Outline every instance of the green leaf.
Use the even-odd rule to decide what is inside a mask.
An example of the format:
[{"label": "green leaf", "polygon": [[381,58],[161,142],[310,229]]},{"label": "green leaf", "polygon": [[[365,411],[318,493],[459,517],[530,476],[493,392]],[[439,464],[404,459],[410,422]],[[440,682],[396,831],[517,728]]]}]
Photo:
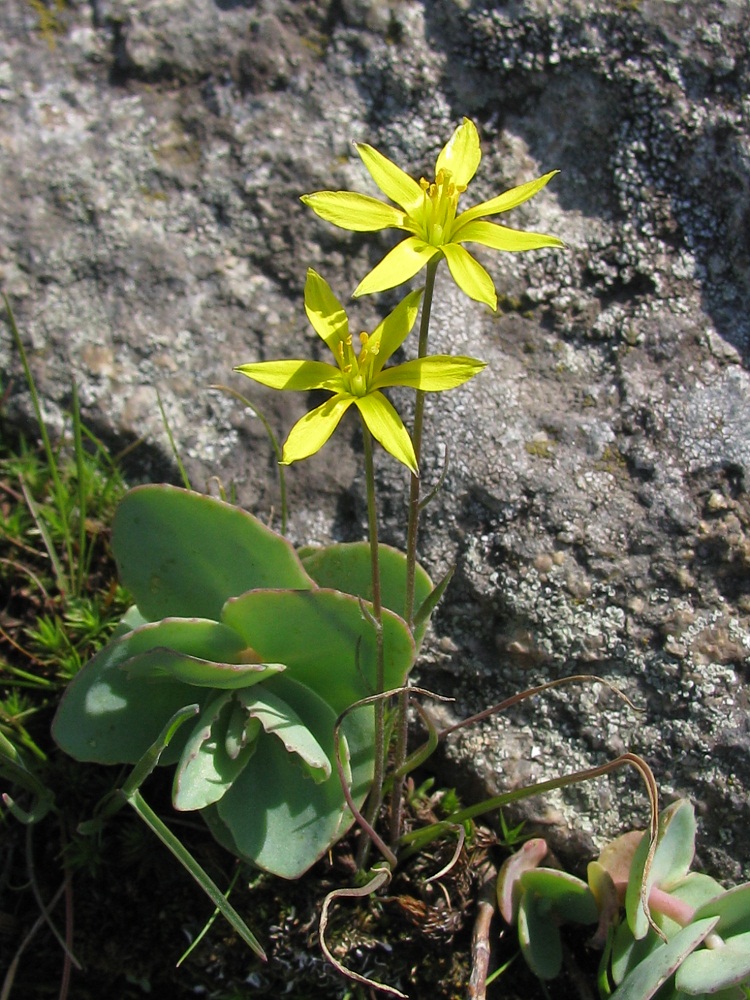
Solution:
[{"label": "green leaf", "polygon": [[250,589],[271,586],[310,589],[313,585],[288,542],[242,509],[205,495],[165,485],[148,485],[132,489],[119,504],[113,523],[113,548],[123,586],[130,590],[141,613],[148,619],[159,619],[167,616],[217,618],[225,601]]},{"label": "green leaf", "polygon": [[123,667],[132,678],[153,679],[164,676],[169,677],[189,685],[222,689],[234,689],[250,687],[286,669],[283,664],[213,662],[167,648],[158,648],[127,660]]},{"label": "green leaf", "polygon": [[560,972],[562,964],[562,948],[559,930],[551,919],[543,901],[534,892],[524,892],[520,900],[518,912],[518,927],[519,941],[522,953],[529,967],[541,980],[554,979]]},{"label": "green leaf", "polygon": [[173,803],[176,809],[183,811],[201,809],[219,800],[226,792],[250,760],[254,746],[246,746],[232,758],[226,749],[228,723],[237,706],[233,695],[228,692],[217,697],[206,706],[190,735],[175,773],[173,788]]},{"label": "green leaf", "polygon": [[716,917],[694,922],[684,928],[668,943],[656,948],[630,971],[612,996],[611,1000],[650,1000],[675,972],[685,960],[714,928],[717,921]]},{"label": "green leaf", "polygon": [[297,754],[311,778],[317,783],[325,780],[331,776],[332,770],[330,761],[318,742],[293,708],[281,697],[269,688],[238,692],[238,699],[250,717],[258,720],[266,733],[274,735],[279,738],[287,752]]},{"label": "green leaf", "polygon": [[[188,703],[206,701],[210,692],[167,676],[150,679],[131,678],[124,667],[131,658],[168,645],[172,649],[195,649],[198,653],[210,651],[213,645],[218,654],[226,657],[245,648],[245,643],[220,623],[197,620],[166,619],[139,628],[109,643],[76,675],[65,691],[52,726],[53,736],[63,750],[78,760],[91,761],[105,764],[134,763],[139,760],[159,734],[166,720]],[[186,734],[180,733],[165,752],[163,763],[175,763],[184,746]]]},{"label": "green leaf", "polygon": [[540,911],[555,914],[558,920],[588,924],[598,922],[598,911],[594,897],[587,883],[565,872],[553,869],[535,867],[520,874],[520,882],[524,892],[531,892],[538,898]]},{"label": "green leaf", "polygon": [[[223,622],[251,643],[263,661],[285,663],[284,679],[296,680],[318,693],[339,714],[355,702],[375,692],[377,652],[375,630],[362,614],[358,597],[331,590],[320,589],[307,591],[285,591],[255,590],[228,601],[222,613]],[[402,686],[414,660],[415,647],[405,621],[385,609],[383,613],[384,679],[386,689]]]},{"label": "green leaf", "polygon": [[730,934],[744,934],[750,932],[750,883],[745,883],[716,895],[712,900],[701,903],[695,914],[695,919],[714,916],[720,917],[717,927],[717,933],[724,937]]},{"label": "green leaf", "polygon": [[750,932],[734,936],[724,942],[723,947],[713,948],[702,948],[689,955],[677,972],[675,982],[678,989],[691,995],[716,992],[742,983],[750,979]]},{"label": "green leaf", "polygon": [[[257,749],[246,768],[216,806],[204,811],[206,821],[220,842],[233,845],[236,852],[261,868],[285,878],[297,878],[319,859],[350,825],[352,818],[347,808],[337,773],[317,784],[299,764],[295,754],[289,754],[280,740],[261,736],[257,742]],[[322,698],[303,686],[281,676],[273,682],[274,688],[308,728],[329,760],[333,761],[333,734],[335,714]],[[361,799],[367,789],[354,781],[357,797]]]},{"label": "green leaf", "polygon": [[[317,549],[304,549],[299,552],[303,566],[307,572],[320,587],[335,589],[372,601],[372,575],[369,543],[365,542],[337,544]],[[381,585],[382,605],[402,617],[405,611],[406,591],[406,555],[395,548],[382,544],[378,547]],[[432,592],[432,582],[422,567],[417,564],[415,574],[415,606],[419,607]],[[415,631],[415,640],[418,646],[424,634],[426,625]]]}]

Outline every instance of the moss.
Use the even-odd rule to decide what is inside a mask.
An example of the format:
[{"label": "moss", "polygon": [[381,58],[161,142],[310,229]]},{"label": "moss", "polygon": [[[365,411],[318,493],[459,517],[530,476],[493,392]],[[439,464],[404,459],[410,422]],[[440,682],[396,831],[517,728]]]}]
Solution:
[{"label": "moss", "polygon": [[26,0],[35,12],[37,16],[37,27],[40,34],[52,51],[55,47],[57,36],[64,34],[65,28],[61,18],[66,8],[65,0],[53,0],[49,5],[42,0]]},{"label": "moss", "polygon": [[527,453],[533,457],[541,458],[547,460],[551,460],[554,455],[554,444],[548,439],[533,439],[526,442],[524,446]]}]

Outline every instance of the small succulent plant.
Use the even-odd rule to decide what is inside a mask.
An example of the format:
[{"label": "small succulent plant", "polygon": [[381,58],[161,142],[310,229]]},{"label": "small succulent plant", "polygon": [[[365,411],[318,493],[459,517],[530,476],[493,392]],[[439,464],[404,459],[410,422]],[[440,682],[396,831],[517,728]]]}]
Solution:
[{"label": "small succulent plant", "polygon": [[555,979],[562,967],[560,924],[570,922],[599,926],[591,942],[604,949],[599,979],[600,995],[617,1000],[646,1000],[658,994],[659,1000],[677,1000],[710,995],[725,1000],[743,1000],[750,982],[750,882],[726,891],[714,878],[692,870],[696,829],[694,809],[686,799],[677,800],[661,813],[655,847],[649,863],[650,836],[637,830],[623,835],[605,847],[598,859],[588,866],[587,883],[560,870],[538,866],[548,852],[544,839],[529,840],[502,865],[497,884],[499,910],[508,923],[517,923],[521,950],[531,970],[542,979]]}]

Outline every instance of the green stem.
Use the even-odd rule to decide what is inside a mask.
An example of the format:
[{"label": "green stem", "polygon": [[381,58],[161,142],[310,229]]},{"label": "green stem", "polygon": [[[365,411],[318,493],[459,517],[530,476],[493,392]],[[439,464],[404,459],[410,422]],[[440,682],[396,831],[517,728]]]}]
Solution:
[{"label": "green stem", "polygon": [[[368,518],[368,528],[371,562],[372,590],[372,615],[376,632],[376,695],[384,691],[384,656],[382,618],[382,610],[377,513],[372,436],[363,419],[362,423]],[[385,769],[385,704],[383,698],[375,702],[374,763],[373,781],[364,815],[366,822],[372,827],[380,809]],[[371,839],[363,835],[359,848],[357,862],[360,869],[364,866]]]},{"label": "green stem", "polygon": [[[395,846],[400,836],[401,830],[404,775],[399,773],[406,761],[408,737],[408,716],[409,694],[405,688],[399,697],[397,713],[397,723],[398,731],[394,765],[396,774],[391,801],[391,846]],[[417,547],[420,509],[420,480],[418,475],[411,474],[406,551],[406,587],[404,616],[409,626],[413,628]],[[429,328],[437,267],[443,255],[436,255],[429,263],[427,267],[419,334],[418,357],[423,359],[427,354]],[[412,441],[418,467],[420,463],[424,415],[425,391],[417,390],[416,397]]]}]

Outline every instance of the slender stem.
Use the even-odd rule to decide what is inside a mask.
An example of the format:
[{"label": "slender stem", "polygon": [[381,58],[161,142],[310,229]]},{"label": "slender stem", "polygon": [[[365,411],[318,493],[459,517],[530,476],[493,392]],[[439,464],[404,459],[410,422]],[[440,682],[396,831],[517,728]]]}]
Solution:
[{"label": "slender stem", "polygon": [[[406,594],[405,599],[405,619],[411,624],[414,612],[416,559],[420,506],[420,481],[418,476],[411,475],[406,551],[407,563]],[[427,352],[429,328],[436,273],[440,259],[437,255],[428,264],[423,298],[418,347],[418,358],[424,358]],[[424,413],[425,392],[417,389],[412,440],[418,466],[420,464]]]},{"label": "slender stem", "polygon": [[[363,419],[362,423],[368,516],[368,528],[371,562],[372,588],[372,615],[376,632],[376,695],[384,691],[384,656],[382,618],[382,603],[380,575],[378,529],[372,436]],[[382,698],[375,703],[374,762],[373,782],[364,815],[367,824],[373,825],[382,801],[382,792],[385,770],[385,704]],[[360,843],[357,861],[360,868],[364,865],[370,842],[369,837],[363,837]]]},{"label": "slender stem", "polygon": [[[397,713],[397,740],[395,754],[395,777],[391,800],[391,847],[395,846],[401,834],[402,810],[402,797],[404,777],[398,773],[406,760],[408,739],[408,717],[409,693],[405,688],[399,697]],[[406,584],[404,618],[412,626],[414,614],[416,561],[420,506],[420,478],[416,475],[411,475],[406,550]],[[427,267],[419,334],[418,357],[423,358],[427,353],[429,328],[436,274],[441,255],[436,255],[429,263]],[[423,430],[425,392],[417,389],[416,397],[412,441],[418,467],[420,462]]]}]

